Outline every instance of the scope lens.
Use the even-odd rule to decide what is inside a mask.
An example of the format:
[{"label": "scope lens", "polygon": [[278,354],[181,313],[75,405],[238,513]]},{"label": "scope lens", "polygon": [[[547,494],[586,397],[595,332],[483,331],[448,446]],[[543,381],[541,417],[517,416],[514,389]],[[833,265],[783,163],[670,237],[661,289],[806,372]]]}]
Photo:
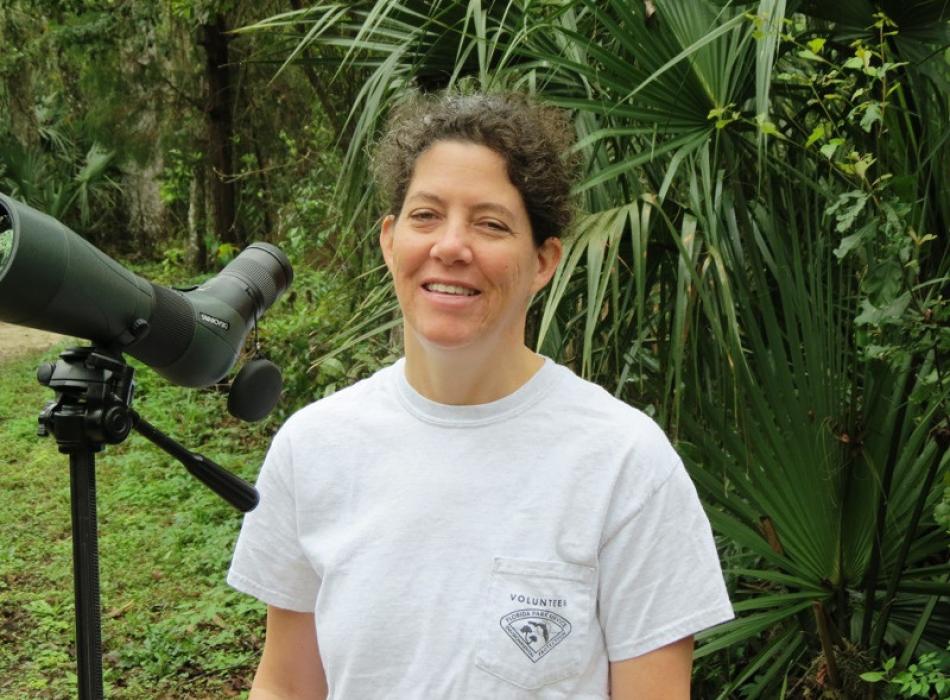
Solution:
[{"label": "scope lens", "polygon": [[12,251],[14,238],[13,223],[8,211],[4,205],[0,202],[0,276],[1,278],[9,261],[12,257]]}]

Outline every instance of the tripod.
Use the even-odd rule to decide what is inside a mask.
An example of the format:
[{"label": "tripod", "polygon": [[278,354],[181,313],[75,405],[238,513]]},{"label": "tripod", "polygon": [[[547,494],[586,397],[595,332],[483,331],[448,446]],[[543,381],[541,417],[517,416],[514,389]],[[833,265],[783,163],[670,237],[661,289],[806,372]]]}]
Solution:
[{"label": "tripod", "polygon": [[131,408],[134,392],[134,369],[126,364],[121,354],[93,346],[68,349],[60,354],[58,362],[41,364],[37,372],[37,381],[56,391],[56,399],[46,405],[39,418],[38,435],[54,435],[60,452],[69,455],[70,473],[78,682],[79,700],[99,700],[103,699],[100,598],[95,475],[95,454],[107,444],[120,444],[134,429],[181,462],[189,472],[238,510],[245,512],[257,506],[258,496],[255,488],[203,456],[190,451],[148,423]]}]

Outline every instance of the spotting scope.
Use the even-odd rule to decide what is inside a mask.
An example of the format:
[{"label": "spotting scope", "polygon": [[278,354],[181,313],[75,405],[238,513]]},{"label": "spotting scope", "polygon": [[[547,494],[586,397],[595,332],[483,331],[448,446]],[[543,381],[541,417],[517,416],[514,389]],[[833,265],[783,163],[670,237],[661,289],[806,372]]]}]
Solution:
[{"label": "spotting scope", "polygon": [[132,355],[172,382],[187,387],[203,387],[219,382],[234,365],[250,329],[292,282],[293,272],[288,258],[275,246],[261,242],[251,244],[214,277],[199,285],[187,288],[172,288],[154,284],[130,271],[53,218],[0,193],[0,320],[86,339],[103,348]]}]

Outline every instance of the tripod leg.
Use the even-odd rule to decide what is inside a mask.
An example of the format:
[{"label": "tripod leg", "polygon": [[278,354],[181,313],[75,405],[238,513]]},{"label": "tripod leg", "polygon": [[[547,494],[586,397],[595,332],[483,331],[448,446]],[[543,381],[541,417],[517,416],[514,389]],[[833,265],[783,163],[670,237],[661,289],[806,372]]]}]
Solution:
[{"label": "tripod leg", "polygon": [[70,453],[72,521],[76,622],[76,639],[79,688],[79,700],[100,700],[104,697],[102,676],[100,599],[94,452],[88,451]]}]

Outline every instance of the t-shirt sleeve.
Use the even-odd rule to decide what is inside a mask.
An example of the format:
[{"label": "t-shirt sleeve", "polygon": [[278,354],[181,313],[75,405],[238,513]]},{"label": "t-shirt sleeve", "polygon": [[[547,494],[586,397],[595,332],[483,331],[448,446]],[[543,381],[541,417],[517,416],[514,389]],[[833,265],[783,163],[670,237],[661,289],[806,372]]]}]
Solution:
[{"label": "t-shirt sleeve", "polygon": [[618,481],[605,529],[600,555],[599,612],[609,661],[617,661],[642,655],[733,617],[711,529],[694,487],[680,459],[664,436],[660,435],[649,455],[656,480],[643,479],[643,469],[630,469]]},{"label": "t-shirt sleeve", "polygon": [[256,484],[260,496],[259,505],[245,516],[226,581],[235,589],[249,594],[270,605],[299,612],[313,612],[320,583],[320,579],[305,555],[298,536],[296,499],[294,490],[292,450],[287,430],[281,430],[274,439],[266,457]]}]

